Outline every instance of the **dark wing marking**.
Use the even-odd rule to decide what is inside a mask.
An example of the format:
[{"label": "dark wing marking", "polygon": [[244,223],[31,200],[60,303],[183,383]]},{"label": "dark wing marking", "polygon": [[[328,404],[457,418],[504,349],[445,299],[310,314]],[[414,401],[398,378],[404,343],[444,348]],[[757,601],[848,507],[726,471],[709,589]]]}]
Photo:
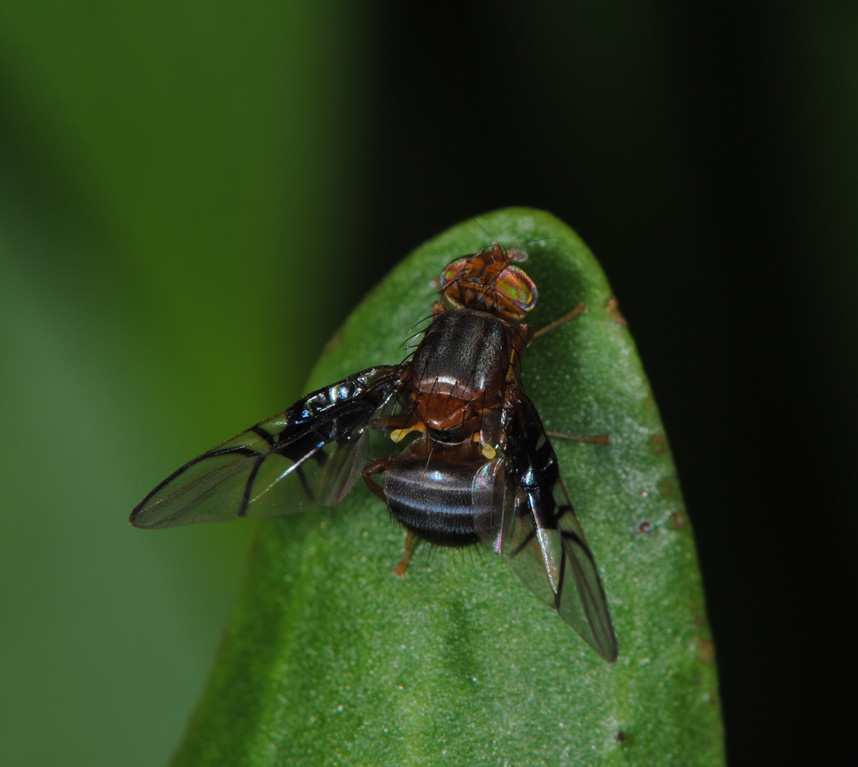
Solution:
[{"label": "dark wing marking", "polygon": [[291,474],[297,475],[310,501],[323,505],[336,505],[348,493],[368,459],[369,428],[373,428],[375,416],[396,403],[399,388],[398,366],[381,366],[368,369],[306,396],[285,411],[256,425],[189,462],[164,480],[141,501],[131,514],[130,522],[140,528],[161,528],[201,522],[226,520],[244,516],[265,516],[283,514],[296,509],[273,492],[281,480]]},{"label": "dark wing marking", "polygon": [[559,474],[557,459],[537,412],[530,400],[521,393],[512,414],[503,469],[506,487],[500,533],[492,544],[534,593],[557,610],[563,619],[608,661],[613,662],[618,656],[617,643],[605,595],[594,559]]}]

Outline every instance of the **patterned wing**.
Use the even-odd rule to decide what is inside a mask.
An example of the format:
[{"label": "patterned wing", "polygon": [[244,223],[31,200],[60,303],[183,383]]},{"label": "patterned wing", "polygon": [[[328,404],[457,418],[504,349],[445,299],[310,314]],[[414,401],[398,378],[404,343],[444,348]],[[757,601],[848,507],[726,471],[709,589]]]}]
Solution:
[{"label": "patterned wing", "polygon": [[521,394],[512,414],[503,469],[494,468],[498,476],[505,475],[500,532],[493,545],[534,593],[557,610],[562,618],[589,644],[607,660],[613,662],[618,656],[617,643],[605,595],[594,559],[559,474],[557,459],[537,412],[530,400]]},{"label": "patterned wing", "polygon": [[369,431],[378,425],[375,418],[396,404],[399,387],[398,366],[382,366],[368,369],[306,396],[285,411],[266,420],[192,460],[164,480],[141,501],[131,514],[130,523],[139,528],[161,528],[201,522],[226,520],[246,516],[266,516],[284,514],[295,509],[275,491],[283,479],[293,473],[297,476],[311,502],[331,506],[338,504],[351,488],[368,459]]}]

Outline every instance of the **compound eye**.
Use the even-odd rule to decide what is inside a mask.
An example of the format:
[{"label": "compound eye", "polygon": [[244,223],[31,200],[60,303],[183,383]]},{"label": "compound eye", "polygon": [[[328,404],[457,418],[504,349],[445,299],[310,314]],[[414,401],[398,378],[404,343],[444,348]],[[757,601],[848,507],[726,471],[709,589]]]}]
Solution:
[{"label": "compound eye", "polygon": [[537,300],[537,291],[535,283],[528,277],[524,271],[514,266],[509,266],[503,270],[496,280],[494,287],[495,292],[525,313],[529,312],[535,305]]},{"label": "compound eye", "polygon": [[463,258],[455,261],[446,266],[442,272],[440,278],[440,285],[442,290],[457,279],[470,260],[470,258]]}]

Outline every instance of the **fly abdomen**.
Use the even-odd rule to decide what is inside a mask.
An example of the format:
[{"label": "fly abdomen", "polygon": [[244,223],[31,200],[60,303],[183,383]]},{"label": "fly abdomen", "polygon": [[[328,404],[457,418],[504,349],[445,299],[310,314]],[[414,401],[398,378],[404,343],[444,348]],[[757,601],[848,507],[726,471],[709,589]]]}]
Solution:
[{"label": "fly abdomen", "polygon": [[479,515],[491,513],[488,509],[480,510],[474,506],[473,488],[476,472],[486,460],[472,442],[448,447],[436,445],[430,446],[425,438],[414,442],[392,460],[385,473],[383,488],[390,511],[401,525],[424,541],[441,546],[462,547],[478,543]]}]

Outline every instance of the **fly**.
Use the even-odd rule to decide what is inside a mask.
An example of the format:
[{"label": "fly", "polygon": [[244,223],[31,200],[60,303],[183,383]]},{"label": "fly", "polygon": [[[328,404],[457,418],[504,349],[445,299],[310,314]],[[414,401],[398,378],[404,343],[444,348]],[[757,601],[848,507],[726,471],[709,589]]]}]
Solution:
[{"label": "fly", "polygon": [[[283,412],[256,425],[185,464],[151,491],[132,512],[130,520],[135,527],[152,529],[241,517],[284,514],[292,510],[277,502],[274,491],[280,481],[294,474],[312,503],[335,507],[361,476],[408,533],[406,554],[397,571],[404,572],[416,538],[439,546],[462,547],[482,543],[500,555],[535,594],[559,612],[560,616],[608,662],[617,659],[617,642],[597,566],[559,474],[558,461],[536,409],[520,387],[521,358],[529,342],[538,334],[525,319],[537,302],[537,286],[518,265],[528,254],[496,244],[447,265],[440,275],[440,301],[432,305],[432,319],[414,353],[403,364],[372,367],[308,395]],[[370,435],[387,433],[385,456],[370,459]]]}]

